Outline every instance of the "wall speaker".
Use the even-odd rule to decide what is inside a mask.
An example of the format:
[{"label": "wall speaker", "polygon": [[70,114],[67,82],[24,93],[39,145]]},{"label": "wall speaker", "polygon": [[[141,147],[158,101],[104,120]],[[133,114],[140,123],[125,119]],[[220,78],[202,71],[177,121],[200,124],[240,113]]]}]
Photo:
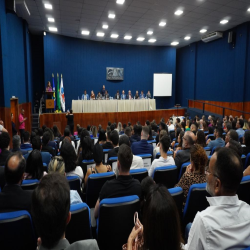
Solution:
[{"label": "wall speaker", "polygon": [[235,32],[231,31],[228,33],[228,43],[235,43],[235,40],[236,36]]}]

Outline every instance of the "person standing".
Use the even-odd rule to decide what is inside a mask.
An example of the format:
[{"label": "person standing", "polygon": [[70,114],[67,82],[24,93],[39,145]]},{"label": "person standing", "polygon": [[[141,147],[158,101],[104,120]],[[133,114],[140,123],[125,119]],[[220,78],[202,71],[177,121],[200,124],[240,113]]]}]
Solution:
[{"label": "person standing", "polygon": [[67,125],[71,126],[70,127],[71,133],[73,136],[74,128],[74,118],[73,111],[71,108],[70,113],[68,111],[66,114],[67,121]]},{"label": "person standing", "polygon": [[100,92],[102,96],[105,96],[105,90],[106,92],[105,87],[105,85],[103,85],[103,87]]},{"label": "person standing", "polygon": [[25,121],[27,120],[27,116],[25,119],[24,116],[25,111],[26,110],[22,109],[20,114],[19,115],[19,128],[21,140],[21,143],[23,143],[23,139],[25,128]]}]

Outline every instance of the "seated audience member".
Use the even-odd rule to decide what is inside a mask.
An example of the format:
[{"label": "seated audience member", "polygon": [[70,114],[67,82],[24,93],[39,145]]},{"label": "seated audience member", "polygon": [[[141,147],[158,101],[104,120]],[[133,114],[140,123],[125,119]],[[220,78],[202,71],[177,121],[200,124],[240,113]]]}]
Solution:
[{"label": "seated audience member", "polygon": [[196,135],[197,136],[196,143],[197,144],[203,147],[206,147],[206,140],[204,132],[201,130],[199,130]]},{"label": "seated audience member", "polygon": [[233,150],[237,153],[240,158],[241,158],[241,157],[243,153],[243,148],[240,143],[231,139],[226,145],[226,147],[227,147]]},{"label": "seated audience member", "polygon": [[239,200],[236,194],[243,176],[241,159],[234,151],[228,148],[218,148],[212,156],[209,163],[209,166],[206,171],[207,185],[207,191],[213,197],[206,197],[210,205],[207,209],[197,213],[190,230],[187,244],[184,249],[243,249],[250,246],[250,233],[249,229],[250,223],[250,206],[246,203]]},{"label": "seated audience member", "polygon": [[175,150],[174,157],[175,157],[176,154],[175,153],[178,151],[183,149],[183,137],[185,132],[183,131],[181,131],[177,139],[178,144],[174,150]]},{"label": "seated audience member", "polygon": [[192,123],[190,127],[190,131],[192,131],[196,136],[197,130],[197,124],[196,123]]},{"label": "seated audience member", "polygon": [[241,119],[239,119],[236,124],[236,129],[237,127],[236,132],[237,132],[239,137],[243,137],[245,132],[243,129],[244,123],[245,122]]},{"label": "seated audience member", "polygon": [[47,173],[43,171],[43,165],[42,156],[39,150],[35,149],[29,154],[29,155],[26,162],[25,177],[23,178],[28,179],[35,179],[40,180],[43,176],[47,174]]},{"label": "seated audience member", "polygon": [[156,123],[151,123],[152,132],[152,136],[157,136],[157,134],[158,128]]},{"label": "seated audience member", "polygon": [[61,137],[61,133],[60,133],[58,128],[55,124],[53,127],[53,133],[55,138],[60,138]]},{"label": "seated audience member", "polygon": [[196,138],[196,137],[193,132],[189,131],[186,131],[182,139],[183,139],[183,141],[182,145],[183,149],[181,150],[175,151],[175,155],[174,153],[175,159],[175,164],[177,167],[179,171],[180,169],[182,164],[190,161],[190,149],[192,145],[194,145]]},{"label": "seated audience member", "polygon": [[21,152],[23,156],[24,155],[28,153],[28,152],[29,151],[20,149],[21,143],[21,139],[19,135],[14,135],[12,139],[13,150],[12,148],[11,152],[15,153],[13,152]]},{"label": "seated audience member", "polygon": [[110,138],[111,131],[108,131],[107,134],[106,139],[106,143],[102,144],[102,148],[105,149],[113,149],[113,146],[111,141]]},{"label": "seated audience member", "polygon": [[225,137],[225,143],[227,144],[230,140],[234,140],[238,142],[238,134],[235,130],[231,129],[227,132],[227,133]]},{"label": "seated audience member", "polygon": [[88,130],[89,135],[92,135],[91,126],[89,124],[87,127],[87,132]]},{"label": "seated audience member", "polygon": [[[133,158],[132,163],[130,169],[135,169],[144,168],[144,166],[143,159],[141,157],[134,155],[133,154]],[[130,143],[129,139],[127,135],[122,135],[121,137],[120,135],[119,142],[119,147],[123,144],[125,144],[130,147]]]},{"label": "seated audience member", "polygon": [[180,125],[178,122],[175,126],[175,138],[172,139],[176,139],[172,141],[171,146],[172,147],[174,147],[175,143],[177,143],[178,139],[178,137],[181,131],[182,131],[180,127]]},{"label": "seated audience member", "polygon": [[144,178],[141,182],[141,199],[144,203],[145,202],[148,194],[152,185],[156,184],[155,183],[152,177],[148,176]]},{"label": "seated audience member", "polygon": [[44,152],[48,152],[53,156],[55,156],[55,151],[52,147],[48,145],[50,140],[50,136],[49,132],[45,132],[43,135],[42,142],[42,147],[41,151]]},{"label": "seated audience member", "polygon": [[133,178],[130,174],[130,169],[132,162],[133,156],[130,147],[124,144],[119,148],[117,165],[118,171],[118,176],[117,178],[110,181],[107,181],[103,186],[100,192],[95,208],[95,216],[97,219],[98,215],[100,201],[106,198],[113,198],[133,195],[137,195],[140,199],[141,195],[141,186],[139,181]]},{"label": "seated audience member", "polygon": [[99,132],[98,143],[101,144],[101,145],[106,143],[106,137],[105,130],[101,129]]},{"label": "seated audience member", "polygon": [[195,144],[190,149],[190,154],[191,154],[190,158],[191,164],[187,167],[186,171],[181,178],[178,183],[175,187],[180,187],[182,188],[184,193],[183,208],[185,207],[187,195],[188,195],[189,189],[191,185],[201,183],[205,183],[206,181],[205,169],[208,159],[208,158],[204,149],[201,145]]},{"label": "seated audience member", "polygon": [[168,133],[168,128],[164,121],[164,120],[162,117],[159,127],[159,131],[158,129],[159,132],[156,137],[156,140],[155,138],[157,145],[159,142],[159,134],[161,130],[166,130]]},{"label": "seated audience member", "polygon": [[170,134],[170,131],[175,129],[175,127],[173,123],[173,121],[171,118],[168,123],[168,131]]},{"label": "seated audience member", "polygon": [[55,139],[54,136],[53,132],[50,128],[46,128],[45,131],[46,133],[47,131],[50,135],[50,140],[48,144],[48,146],[49,146],[55,149],[55,152],[59,151],[58,150],[58,148],[57,143],[53,140]]},{"label": "seated audience member", "polygon": [[22,182],[24,178],[25,166],[25,160],[20,152],[16,152],[9,155],[6,161],[4,172],[5,172],[5,176],[6,184],[3,189],[0,193],[0,211],[21,210],[26,210],[30,211],[31,207],[31,201],[32,191],[23,190],[21,187]]},{"label": "seated audience member", "polygon": [[132,134],[132,131],[130,127],[129,126],[125,128],[124,133],[126,135],[129,137],[129,141]]},{"label": "seated audience member", "polygon": [[[63,175],[65,177],[66,177],[65,168],[65,164],[63,158],[60,156],[56,156],[54,157],[53,157],[48,166],[48,173],[51,174],[56,172]],[[76,190],[70,190],[70,205],[81,203],[82,203],[82,200],[80,196]]]},{"label": "seated audience member", "polygon": [[110,134],[110,140],[112,144],[113,148],[114,149],[109,150],[108,153],[108,160],[111,157],[117,157],[117,156],[119,149],[119,135],[117,131],[115,130],[113,130]]},{"label": "seated audience member", "polygon": [[143,238],[144,242],[143,249],[162,250],[181,250],[183,245],[182,244],[181,228],[178,211],[174,201],[166,187],[161,185],[156,184],[150,186],[148,193],[144,202],[142,222],[142,225],[138,218],[136,224],[140,226],[136,229],[135,226],[128,238],[127,245],[127,250],[132,249],[136,238],[138,238],[138,243],[140,246],[140,239]]},{"label": "seated audience member", "polygon": [[65,164],[65,168],[66,176],[79,176],[80,180],[82,181],[84,177],[82,168],[80,167],[82,166],[77,166],[77,157],[75,151],[75,150],[71,144],[68,140],[64,140],[62,144],[60,155],[63,159]]},{"label": "seated audience member", "polygon": [[30,142],[30,133],[27,131],[26,130],[23,134],[23,142],[25,143],[21,144],[21,147],[19,148],[24,149],[28,149],[32,148],[32,146]]},{"label": "seated audience member", "polygon": [[168,135],[164,135],[160,140],[160,152],[161,156],[159,159],[155,159],[152,163],[151,167],[150,167],[148,172],[149,176],[153,176],[154,171],[156,167],[166,166],[170,166],[175,165],[175,162],[172,156],[167,157],[167,151],[169,150],[170,144],[171,143],[170,138]]},{"label": "seated audience member", "polygon": [[4,124],[2,120],[0,120],[0,132],[7,132],[8,133],[7,129],[4,128]]},{"label": "seated audience member", "polygon": [[103,159],[103,149],[101,145],[97,143],[96,143],[94,147],[93,156],[94,154],[94,160],[96,164],[96,165],[93,169],[92,167],[88,169],[85,178],[85,185],[87,185],[87,183],[89,175],[96,173],[104,173],[112,171],[112,169],[110,165],[105,165],[102,163]]},{"label": "seated audience member", "polygon": [[123,135],[125,132],[125,130],[127,126],[128,125],[124,124],[122,125],[122,129],[119,134],[119,135]]},{"label": "seated audience member", "polygon": [[202,124],[203,130],[204,132],[208,132],[208,128],[207,121],[203,121]]},{"label": "seated audience member", "polygon": [[70,245],[68,241],[65,237],[65,232],[67,224],[69,223],[71,218],[70,205],[70,190],[69,185],[67,181],[64,176],[58,173],[53,173],[45,176],[41,181],[38,186],[34,191],[32,198],[32,218],[37,232],[40,238],[38,240],[38,247],[40,250],[51,249],[63,249],[67,250],[74,249],[88,249],[95,250],[99,249],[96,240],[85,240],[76,242]]},{"label": "seated audience member", "polygon": [[10,137],[8,133],[7,132],[4,132],[0,133],[0,166],[4,166],[5,164],[5,162],[7,158],[11,152],[9,151]]},{"label": "seated audience member", "polygon": [[97,138],[97,128],[98,127],[94,126],[92,128],[92,134],[94,138]]},{"label": "seated audience member", "polygon": [[120,122],[118,122],[118,126],[117,131],[120,135],[120,133],[122,130],[122,123]]},{"label": "seated audience member", "polygon": [[140,129],[138,125],[134,125],[133,128],[134,134],[132,134],[132,137],[131,135],[130,140],[131,144],[135,142],[137,142],[141,140],[140,134],[139,130],[140,132]]},{"label": "seated audience member", "polygon": [[61,136],[60,141],[64,141],[62,140],[66,137],[70,137],[72,142],[74,139],[73,135],[72,137],[71,135],[70,128],[68,128],[67,125],[64,131],[64,136]]},{"label": "seated audience member", "polygon": [[132,151],[134,155],[145,154],[151,154],[153,157],[153,146],[147,142],[149,135],[149,128],[147,126],[143,126],[142,129],[141,136],[141,140],[137,142],[134,142],[131,147]]},{"label": "seated audience member", "polygon": [[[92,139],[88,136],[84,136],[86,137],[81,138],[80,146],[81,148],[81,152],[79,154],[77,162],[77,165],[81,166],[82,161],[85,160],[89,160],[93,159],[93,144]],[[73,149],[75,148],[72,145]]]},{"label": "seated audience member", "polygon": [[224,131],[226,132],[224,133],[228,133],[232,128],[232,126],[231,122],[227,122],[225,125]]},{"label": "seated audience member", "polygon": [[152,130],[150,125],[146,127],[150,128],[149,129],[149,134],[148,141],[151,141],[155,139],[152,137]]},{"label": "seated audience member", "polygon": [[[160,143],[158,143],[154,149],[153,152],[153,158],[155,159],[156,158],[156,154],[160,152]],[[161,140],[161,139],[164,135],[168,135],[168,134],[166,130],[161,130],[159,136],[159,140]]]},{"label": "seated audience member", "polygon": [[217,127],[216,129],[215,127],[214,134],[215,140],[208,139],[206,143],[207,143],[207,147],[211,148],[209,149],[211,150],[215,147],[223,147],[225,146],[225,142],[222,138],[222,135],[223,131],[221,127]]},{"label": "seated audience member", "polygon": [[245,146],[246,147],[242,147],[243,150],[243,154],[247,156],[248,153],[250,153],[250,131],[248,130],[249,131],[245,131],[245,133],[243,137],[243,143]]},{"label": "seated audience member", "polygon": [[249,130],[249,124],[247,120],[245,119],[243,120],[244,122],[243,130]]}]

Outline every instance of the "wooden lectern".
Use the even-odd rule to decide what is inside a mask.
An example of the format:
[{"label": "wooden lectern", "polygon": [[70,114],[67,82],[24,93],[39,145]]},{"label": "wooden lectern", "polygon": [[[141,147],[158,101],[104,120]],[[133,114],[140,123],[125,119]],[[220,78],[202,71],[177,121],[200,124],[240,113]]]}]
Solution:
[{"label": "wooden lectern", "polygon": [[45,93],[47,97],[46,102],[46,109],[54,109],[54,99],[53,101],[52,97],[54,93],[53,91],[49,91],[49,92],[46,91]]}]

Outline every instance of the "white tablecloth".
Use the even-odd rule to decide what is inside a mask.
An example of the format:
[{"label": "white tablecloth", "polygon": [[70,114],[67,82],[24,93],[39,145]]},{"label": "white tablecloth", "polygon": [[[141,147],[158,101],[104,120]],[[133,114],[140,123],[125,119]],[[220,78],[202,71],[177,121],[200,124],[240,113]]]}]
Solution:
[{"label": "white tablecloth", "polygon": [[72,108],[74,113],[87,113],[106,112],[120,112],[141,111],[145,111],[156,110],[156,106],[155,99],[139,99],[135,100],[72,100]]}]

